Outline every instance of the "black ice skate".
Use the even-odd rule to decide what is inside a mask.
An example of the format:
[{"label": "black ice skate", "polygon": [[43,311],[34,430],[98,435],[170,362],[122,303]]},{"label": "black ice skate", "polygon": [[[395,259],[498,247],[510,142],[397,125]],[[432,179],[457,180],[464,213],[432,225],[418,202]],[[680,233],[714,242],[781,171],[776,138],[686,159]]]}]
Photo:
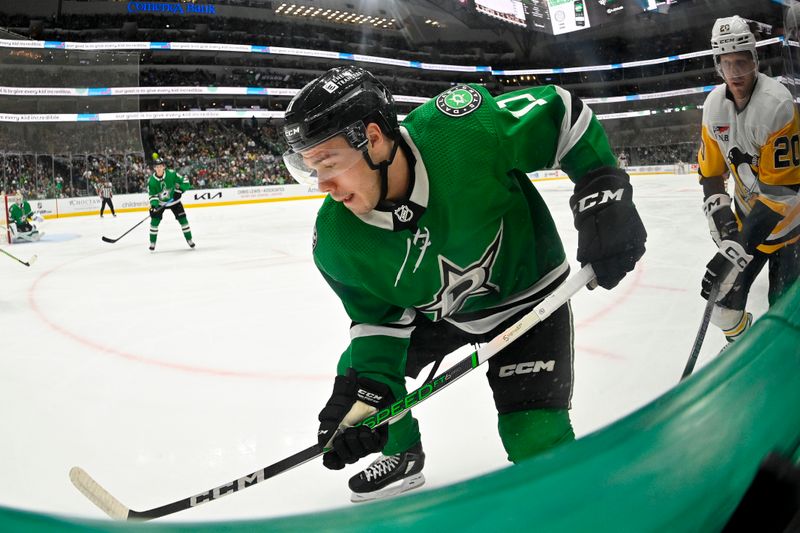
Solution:
[{"label": "black ice skate", "polygon": [[369,501],[392,496],[423,486],[425,479],[422,472],[425,456],[420,443],[405,452],[389,456],[382,455],[361,472],[349,479],[349,486],[352,491],[351,501],[355,503]]},{"label": "black ice skate", "polygon": [[188,240],[186,241],[190,248],[195,248],[195,244],[192,240]]}]

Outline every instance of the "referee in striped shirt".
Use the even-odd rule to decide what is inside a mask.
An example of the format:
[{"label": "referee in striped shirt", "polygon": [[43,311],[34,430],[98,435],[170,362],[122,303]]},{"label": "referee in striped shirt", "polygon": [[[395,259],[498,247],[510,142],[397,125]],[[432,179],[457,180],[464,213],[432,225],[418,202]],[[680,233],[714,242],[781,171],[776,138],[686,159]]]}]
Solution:
[{"label": "referee in striped shirt", "polygon": [[108,179],[98,185],[98,193],[101,198],[102,202],[100,210],[100,216],[102,219],[106,205],[108,205],[111,211],[113,216],[116,217],[115,211],[112,200],[113,193],[112,188],[112,182]]}]

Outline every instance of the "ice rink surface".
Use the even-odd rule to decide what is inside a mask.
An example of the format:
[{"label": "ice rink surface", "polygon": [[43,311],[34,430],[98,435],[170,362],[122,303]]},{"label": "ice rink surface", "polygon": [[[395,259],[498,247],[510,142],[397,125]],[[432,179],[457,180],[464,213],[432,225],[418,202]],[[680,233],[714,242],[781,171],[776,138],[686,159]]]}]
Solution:
[{"label": "ice rink surface", "polygon": [[[298,452],[315,443],[316,416],[330,394],[337,358],[348,342],[349,322],[339,301],[318,274],[311,259],[311,235],[318,199],[187,210],[197,248],[189,250],[172,215],[165,214],[155,254],[147,250],[146,223],[115,244],[101,243],[101,236],[117,237],[143,217],[144,213],[121,214],[116,218],[80,217],[46,221],[41,229],[47,233],[41,243],[13,245],[7,250],[24,259],[39,254],[32,269],[0,256],[2,343],[0,349],[0,410],[4,436],[0,441],[0,505],[85,517],[105,517],[71,485],[67,473],[74,464],[83,467],[123,503],[136,510],[150,509],[220,485]],[[715,251],[701,207],[701,192],[694,175],[634,176],[634,198],[648,232],[647,252],[635,271],[614,290],[581,291],[573,300],[576,331],[575,386],[571,419],[580,438],[648,403],[679,381],[705,306],[698,293],[704,267]],[[426,456],[424,491],[509,466],[496,431],[496,415],[483,366],[417,408]],[[346,481],[372,458],[339,472],[327,471],[318,460],[238,493],[162,520],[191,521],[224,520],[297,514],[350,505]],[[564,180],[535,183],[552,209],[573,266],[577,239],[568,205],[572,184]],[[707,363],[725,343],[722,333],[710,326],[697,368]],[[766,309],[766,274],[754,284],[748,308],[758,318]],[[472,351],[464,348],[444,361],[443,369]]]}]

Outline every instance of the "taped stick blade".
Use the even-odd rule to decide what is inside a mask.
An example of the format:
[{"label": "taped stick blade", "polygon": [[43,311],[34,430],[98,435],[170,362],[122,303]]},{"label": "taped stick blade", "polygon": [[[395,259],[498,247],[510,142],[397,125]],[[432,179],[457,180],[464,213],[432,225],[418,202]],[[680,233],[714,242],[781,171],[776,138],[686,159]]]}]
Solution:
[{"label": "taped stick blade", "polygon": [[77,466],[70,469],[69,476],[71,481],[76,488],[93,503],[110,517],[116,520],[127,520],[129,515],[130,510],[95,481],[86,471]]}]

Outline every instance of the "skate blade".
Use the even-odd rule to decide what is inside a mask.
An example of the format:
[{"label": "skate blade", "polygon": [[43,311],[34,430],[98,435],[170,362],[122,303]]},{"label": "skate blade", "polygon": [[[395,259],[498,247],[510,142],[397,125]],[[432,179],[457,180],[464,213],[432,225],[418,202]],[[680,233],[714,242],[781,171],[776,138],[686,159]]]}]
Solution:
[{"label": "skate blade", "polygon": [[425,484],[425,478],[422,472],[403,479],[402,482],[393,486],[392,485],[380,490],[367,493],[361,493],[351,492],[351,502],[358,503],[383,499],[398,495],[420,487]]}]

